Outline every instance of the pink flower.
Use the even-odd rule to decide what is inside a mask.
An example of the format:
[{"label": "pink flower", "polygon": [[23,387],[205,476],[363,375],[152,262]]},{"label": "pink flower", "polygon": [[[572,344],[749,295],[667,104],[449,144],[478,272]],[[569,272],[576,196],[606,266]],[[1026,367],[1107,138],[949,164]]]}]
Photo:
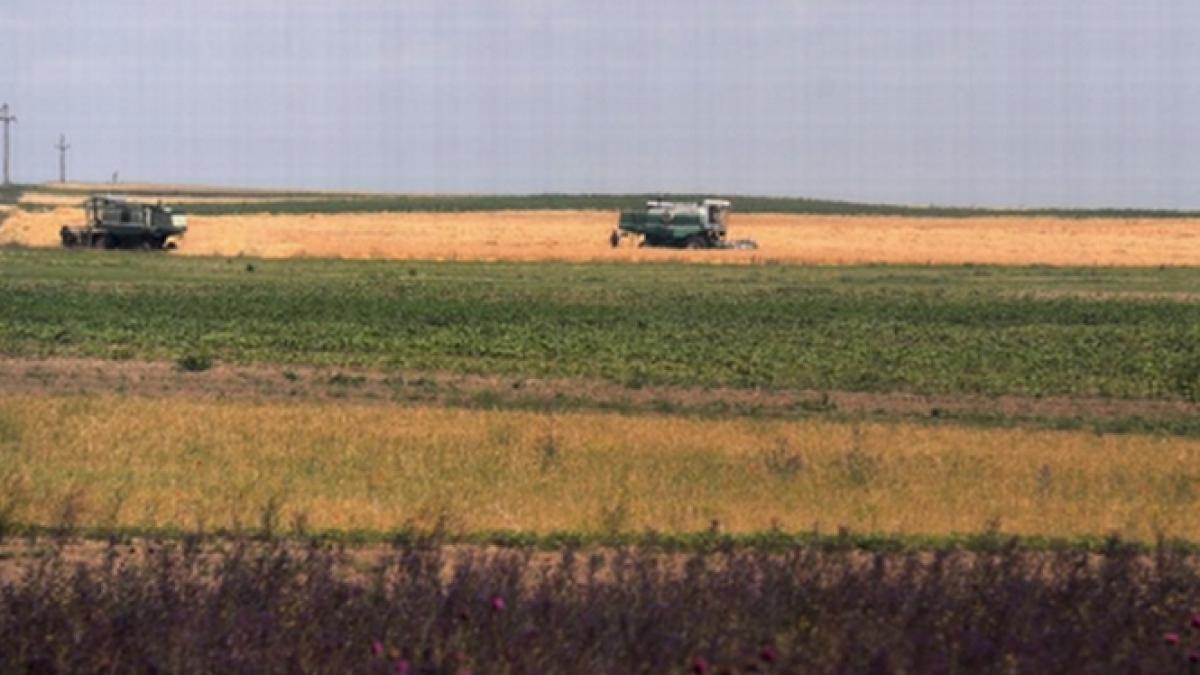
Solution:
[{"label": "pink flower", "polygon": [[385,650],[384,645],[380,640],[373,640],[371,648],[372,653],[375,657],[379,657],[383,656]]},{"label": "pink flower", "polygon": [[1167,633],[1164,637],[1165,643],[1169,646],[1177,646],[1180,641],[1180,637],[1177,633],[1171,632],[1173,633]]},{"label": "pink flower", "polygon": [[764,645],[759,652],[759,658],[766,663],[774,663],[778,657],[778,652],[772,645]]},{"label": "pink flower", "polygon": [[1200,613],[1192,614],[1191,621],[1191,627],[1200,629]]},{"label": "pink flower", "polygon": [[1188,658],[1189,662],[1195,664],[1200,662],[1200,652],[1196,651],[1189,652]]},{"label": "pink flower", "polygon": [[697,675],[707,675],[711,668],[710,664],[704,657],[697,657],[693,659],[692,664],[691,672]]},{"label": "pink flower", "polygon": [[506,607],[506,602],[502,596],[496,595],[491,599],[490,604],[493,610],[497,612],[505,611]]},{"label": "pink flower", "polygon": [[405,659],[397,659],[394,664],[394,668],[396,675],[408,675],[410,672],[410,663]]}]

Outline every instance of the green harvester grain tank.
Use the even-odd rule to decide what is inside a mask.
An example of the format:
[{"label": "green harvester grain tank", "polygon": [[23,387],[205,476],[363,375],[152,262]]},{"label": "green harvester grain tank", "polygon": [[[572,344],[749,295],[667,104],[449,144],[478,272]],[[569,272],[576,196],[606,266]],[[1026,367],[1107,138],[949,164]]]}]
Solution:
[{"label": "green harvester grain tank", "polygon": [[188,228],[186,215],[161,204],[149,204],[133,202],[121,197],[96,195],[89,198],[85,204],[86,225],[75,227],[64,225],[59,232],[64,248],[84,247],[114,249],[118,248],[152,250],[174,249]]},{"label": "green harvester grain tank", "polygon": [[662,200],[647,200],[645,210],[623,210],[620,214],[618,226],[610,236],[610,244],[616,248],[624,238],[638,238],[640,246],[698,249],[757,249],[757,244],[751,240],[727,241],[727,221],[731,206],[730,201],[718,199],[705,199],[698,203],[679,203]]}]

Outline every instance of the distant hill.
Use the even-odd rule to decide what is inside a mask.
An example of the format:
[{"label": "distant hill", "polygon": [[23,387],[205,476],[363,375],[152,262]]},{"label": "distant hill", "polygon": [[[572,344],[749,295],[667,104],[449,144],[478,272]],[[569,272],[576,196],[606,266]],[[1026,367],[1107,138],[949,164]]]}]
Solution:
[{"label": "distant hill", "polygon": [[1157,209],[986,208],[930,205],[926,206],[863,203],[809,198],[719,194],[561,194],[557,193],[513,195],[456,194],[382,194],[376,193],[253,189],[175,185],[66,183],[0,188],[0,203],[12,203],[22,191],[64,195],[106,192],[173,200],[182,209],[198,215],[221,215],[251,213],[272,213],[276,214],[433,211],[438,212],[510,210],[611,210],[640,208],[647,199],[694,201],[713,195],[732,200],[736,212],[829,215],[865,215],[931,217],[969,217],[1014,216],[1084,218],[1200,218],[1200,212]]}]

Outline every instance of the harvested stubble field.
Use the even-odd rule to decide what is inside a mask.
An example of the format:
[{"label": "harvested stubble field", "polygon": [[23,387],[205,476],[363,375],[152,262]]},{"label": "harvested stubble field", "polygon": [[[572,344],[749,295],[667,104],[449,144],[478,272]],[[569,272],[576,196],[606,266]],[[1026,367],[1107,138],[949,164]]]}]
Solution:
[{"label": "harvested stubble field", "polygon": [[[593,261],[673,261],[752,264],[773,263],[843,265],[873,263],[896,264],[964,264],[1090,266],[1200,265],[1200,218],[1074,218],[1054,216],[929,217],[857,215],[734,214],[730,236],[758,240],[759,251],[689,251],[636,248],[630,241],[614,251],[606,241],[617,220],[616,211],[514,211],[442,213],[434,212],[193,215],[189,232],[180,245],[180,254],[279,258],[302,257],[424,260]],[[16,210],[0,229],[0,242],[30,246],[58,246],[58,230],[63,224],[83,222],[81,210],[60,205],[51,211]],[[52,195],[37,197],[46,209],[77,197]]]},{"label": "harvested stubble field", "polygon": [[1160,536],[1200,541],[1197,520],[1199,441],[1195,439],[1028,430],[827,421],[706,420],[681,416],[471,410],[362,404],[209,402],[114,395],[59,396],[0,395],[0,474],[4,481],[2,512],[15,521],[43,525],[162,529],[255,529],[270,521],[277,528],[387,532],[411,527],[418,530],[552,532],[700,532],[713,527],[735,533],[818,530],[940,536],[983,531],[1065,538],[1110,533],[1150,543]]}]

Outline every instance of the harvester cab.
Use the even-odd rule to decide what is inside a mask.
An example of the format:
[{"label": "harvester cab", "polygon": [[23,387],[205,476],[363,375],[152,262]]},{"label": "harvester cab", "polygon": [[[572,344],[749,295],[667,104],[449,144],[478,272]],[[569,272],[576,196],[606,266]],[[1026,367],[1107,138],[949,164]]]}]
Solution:
[{"label": "harvester cab", "polygon": [[91,196],[85,204],[86,224],[77,227],[63,226],[60,231],[62,245],[67,248],[79,247],[128,248],[154,250],[175,249],[178,241],[187,231],[187,216],[161,204],[148,204],[133,202],[121,197],[111,196]]},{"label": "harvester cab", "polygon": [[646,201],[645,210],[621,211],[618,226],[610,235],[610,242],[613,247],[619,246],[622,239],[629,237],[641,237],[640,246],[647,246],[697,249],[720,248],[758,248],[754,242],[747,240],[731,242],[726,239],[728,216],[732,206],[728,200],[716,199],[705,199],[697,203],[678,203],[659,199]]}]

